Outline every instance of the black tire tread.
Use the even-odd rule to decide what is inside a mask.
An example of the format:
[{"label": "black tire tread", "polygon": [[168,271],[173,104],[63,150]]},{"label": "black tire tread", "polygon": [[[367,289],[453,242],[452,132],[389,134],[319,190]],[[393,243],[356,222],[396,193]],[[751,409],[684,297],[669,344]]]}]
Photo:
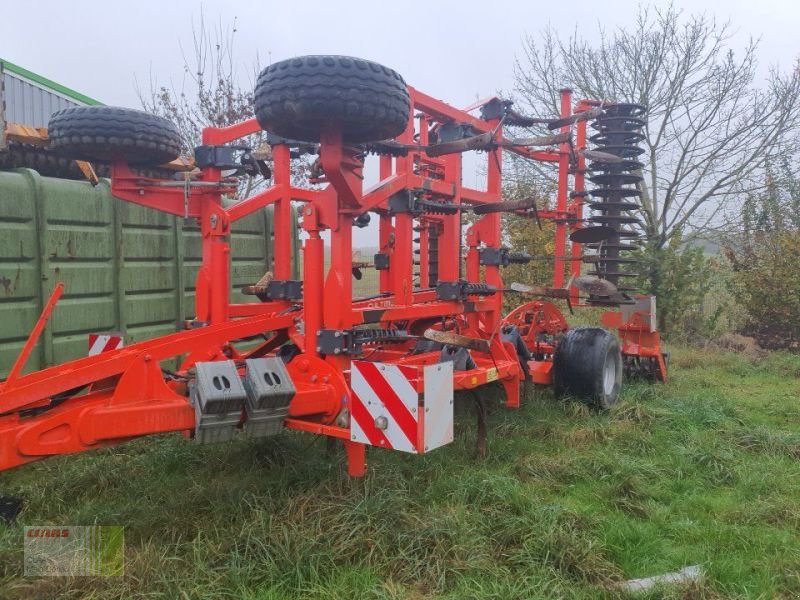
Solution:
[{"label": "black tire tread", "polygon": [[[557,396],[571,395],[580,398],[599,409],[606,409],[616,402],[617,396],[608,401],[603,398],[602,389],[603,366],[608,352],[615,351],[619,356],[619,343],[615,336],[606,329],[595,327],[577,327],[568,330],[556,348],[553,363],[553,380],[554,390]],[[621,354],[618,362],[621,366]]]},{"label": "black tire tread", "polygon": [[319,141],[319,132],[324,122],[337,123],[342,126],[344,139],[349,142],[367,142],[393,138],[406,129],[410,111],[410,102],[407,87],[402,77],[391,69],[370,61],[344,56],[311,55],[293,58],[275,63],[264,69],[258,77],[254,95],[255,114],[261,127],[283,137],[313,142]]},{"label": "black tire tread", "polygon": [[116,158],[125,158],[130,164],[145,165],[159,165],[175,159],[180,155],[182,143],[179,131],[168,119],[139,110],[105,106],[83,106],[63,109],[53,114],[48,125],[48,135],[51,148],[56,152],[69,158],[99,162],[109,162]]}]

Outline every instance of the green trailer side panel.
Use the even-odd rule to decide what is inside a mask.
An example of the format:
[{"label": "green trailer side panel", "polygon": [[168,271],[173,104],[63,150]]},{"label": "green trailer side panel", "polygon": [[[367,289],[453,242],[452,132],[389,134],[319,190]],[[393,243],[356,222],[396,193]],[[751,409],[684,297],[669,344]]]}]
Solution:
[{"label": "green trailer side panel", "polygon": [[[6,374],[57,281],[65,282],[65,291],[38,343],[25,366],[25,373],[87,354],[87,337],[90,332],[121,331],[127,344],[175,331],[182,319],[193,317],[194,278],[200,263],[200,238],[197,223],[112,198],[107,180],[94,187],[87,182],[42,177],[30,169],[0,172],[0,378]],[[254,300],[240,293],[241,288],[258,280],[272,265],[272,220],[270,207],[237,221],[232,228],[231,255],[232,302],[246,302]],[[294,273],[297,277],[297,241],[293,248]]]}]

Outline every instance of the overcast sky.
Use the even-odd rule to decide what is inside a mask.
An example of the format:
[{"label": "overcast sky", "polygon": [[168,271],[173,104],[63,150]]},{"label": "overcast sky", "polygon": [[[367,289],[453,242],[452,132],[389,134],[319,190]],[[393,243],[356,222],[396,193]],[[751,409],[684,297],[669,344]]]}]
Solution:
[{"label": "overcast sky", "polygon": [[[192,20],[199,17],[201,5],[208,23],[231,22],[236,16],[238,24],[238,54],[249,73],[258,53],[262,63],[308,53],[349,54],[381,62],[399,71],[410,84],[460,106],[513,85],[513,63],[526,33],[534,34],[549,23],[566,33],[577,27],[584,36],[595,37],[599,23],[609,28],[629,23],[637,3],[621,0],[556,2],[491,0],[372,2],[340,1],[276,1],[195,2],[180,0],[137,0],[129,3],[100,0],[43,1],[35,0],[0,0],[0,56],[108,104],[138,106],[133,77],[146,84],[151,72],[160,83],[181,77],[180,43],[190,47]],[[762,37],[762,66],[779,63],[786,68],[800,52],[796,28],[800,22],[800,3],[796,0],[677,0],[674,4],[688,11],[704,11],[732,21],[737,30],[734,46],[742,46],[750,36]]]},{"label": "overcast sky", "polygon": [[[151,76],[160,84],[179,84],[183,76],[181,48],[191,49],[192,22],[198,23],[201,7],[208,25],[237,23],[236,48],[244,76],[250,77],[258,56],[262,65],[301,54],[347,54],[374,60],[398,70],[410,84],[459,107],[513,86],[513,67],[526,34],[534,35],[548,24],[567,34],[576,29],[583,37],[596,38],[599,25],[609,29],[630,23],[637,8],[637,2],[618,0],[555,2],[490,0],[373,2],[308,0],[304,2],[239,0],[229,2],[174,0],[141,0],[118,2],[107,0],[0,0],[0,56],[107,104],[139,108],[135,79],[147,90]],[[761,73],[774,64],[787,69],[800,54],[797,27],[800,22],[800,0],[676,0],[673,4],[687,12],[706,12],[722,21],[731,20],[735,33],[731,47],[742,49],[750,37],[761,38]]]}]

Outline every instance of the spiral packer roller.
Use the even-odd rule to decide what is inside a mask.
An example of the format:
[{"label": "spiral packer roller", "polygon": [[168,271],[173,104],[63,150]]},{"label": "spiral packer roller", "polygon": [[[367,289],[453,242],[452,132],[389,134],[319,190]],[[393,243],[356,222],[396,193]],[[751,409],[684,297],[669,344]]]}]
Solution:
[{"label": "spiral packer roller", "polygon": [[[629,292],[635,288],[624,280],[638,276],[629,267],[639,262],[634,258],[625,255],[638,248],[637,239],[639,234],[630,226],[642,224],[634,213],[640,209],[639,199],[643,165],[638,159],[645,151],[638,144],[646,138],[642,132],[646,123],[643,117],[646,107],[633,103],[617,103],[605,107],[604,113],[589,125],[598,132],[589,138],[597,151],[620,157],[620,161],[592,161],[587,168],[593,173],[589,180],[596,186],[589,191],[592,200],[586,204],[594,211],[588,220],[593,224],[611,227],[616,232],[609,239],[586,246],[595,250],[598,256],[594,270],[588,273],[613,283],[620,292]],[[619,304],[618,300],[593,295],[588,302],[595,304]]]}]

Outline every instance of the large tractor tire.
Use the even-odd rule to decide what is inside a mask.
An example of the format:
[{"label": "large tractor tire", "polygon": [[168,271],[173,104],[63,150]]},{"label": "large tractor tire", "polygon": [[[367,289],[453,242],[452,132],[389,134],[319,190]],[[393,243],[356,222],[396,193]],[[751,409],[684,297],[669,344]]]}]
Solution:
[{"label": "large tractor tire", "polygon": [[343,56],[310,55],[277,62],[264,69],[258,77],[254,95],[254,103],[256,118],[263,129],[289,139],[312,142],[319,142],[321,130],[327,126],[340,127],[345,141],[355,143],[378,141],[395,137],[406,129],[410,113],[409,94],[403,78],[393,70],[370,61]]},{"label": "large tractor tire", "polygon": [[160,165],[176,159],[180,154],[182,145],[180,133],[174,124],[164,118],[138,110],[105,106],[82,106],[59,110],[51,116],[48,126],[48,134],[51,148],[59,154],[72,159],[100,162],[109,162],[122,158],[132,165]]},{"label": "large tractor tire", "polygon": [[600,409],[608,409],[617,402],[621,386],[623,370],[622,359],[618,341],[615,336],[605,329],[593,327],[581,327],[568,330],[559,343],[554,354],[553,371],[553,384],[557,396],[570,395],[579,398]]}]

